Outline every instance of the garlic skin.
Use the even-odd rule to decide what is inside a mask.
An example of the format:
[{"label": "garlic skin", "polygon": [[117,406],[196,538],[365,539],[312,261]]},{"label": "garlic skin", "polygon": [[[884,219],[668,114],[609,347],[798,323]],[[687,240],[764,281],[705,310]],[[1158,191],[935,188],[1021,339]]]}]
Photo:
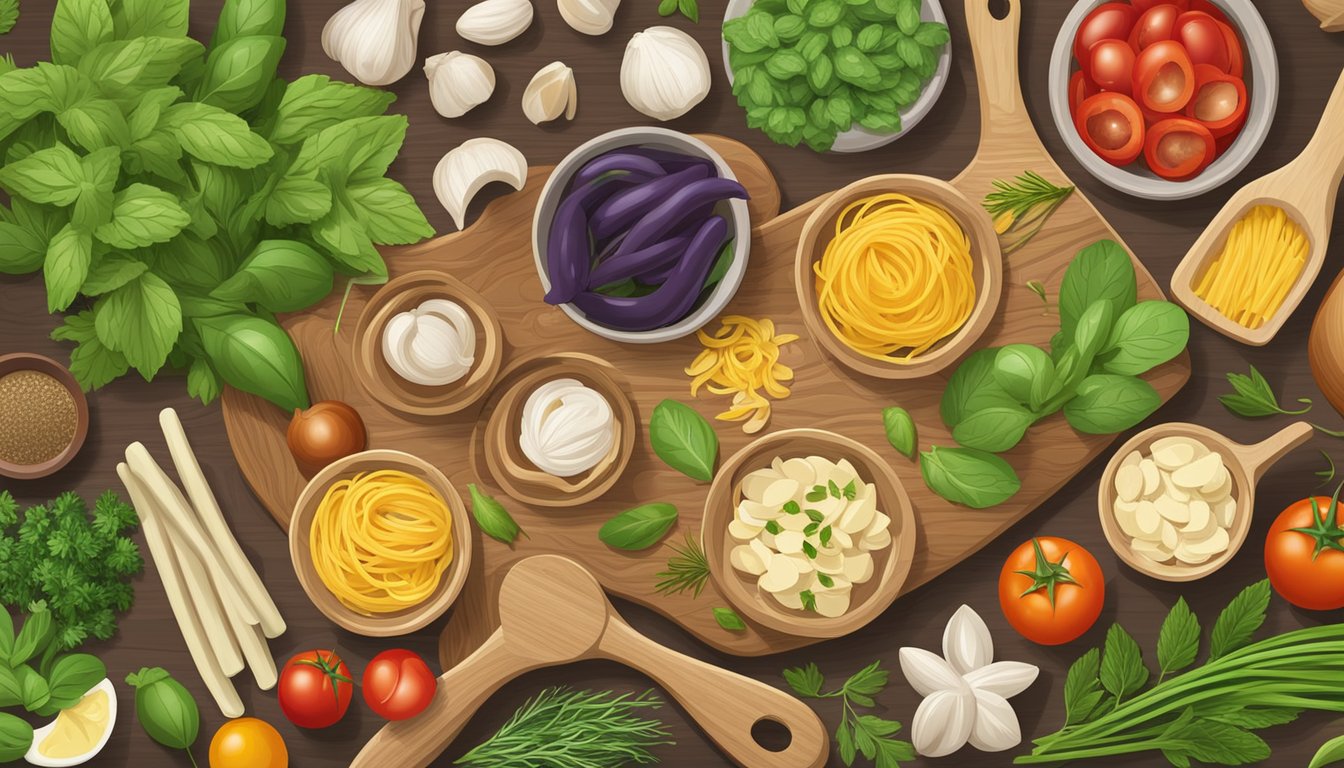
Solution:
[{"label": "garlic skin", "polygon": [[568,120],[573,120],[577,110],[577,93],[575,76],[572,69],[561,62],[556,61],[543,68],[534,75],[525,90],[522,99],[522,106],[525,116],[535,125],[557,119],[562,115]]},{"label": "garlic skin", "polygon": [[505,142],[492,138],[483,137],[469,140],[446,154],[436,166],[433,177],[434,190],[440,202],[453,218],[459,230],[465,229],[465,215],[470,202],[481,189],[491,182],[506,182],[516,190],[520,190],[526,182],[528,170],[527,161],[520,151]]},{"label": "garlic skin", "polygon": [[322,47],[327,56],[341,64],[350,74],[366,85],[379,86],[389,85],[404,77],[415,63],[418,34],[425,7],[424,0],[356,0],[335,13],[324,26],[322,34]]},{"label": "garlic skin", "polygon": [[557,0],[558,9],[565,22],[578,32],[593,36],[599,36],[609,32],[614,22],[614,16],[622,0]]},{"label": "garlic skin", "polygon": [[544,383],[530,394],[522,410],[519,444],[525,456],[541,470],[556,477],[571,477],[587,471],[598,465],[610,452],[615,443],[615,418],[611,406],[601,394],[574,379],[564,378]]},{"label": "garlic skin", "polygon": [[496,83],[495,72],[486,61],[476,56],[455,51],[430,56],[424,64],[424,72],[428,80],[431,99],[435,109],[442,116],[448,118],[460,117],[475,107],[487,101],[493,93]]},{"label": "garlic skin", "polygon": [[456,30],[461,37],[469,41],[488,46],[501,45],[521,35],[532,24],[534,9],[530,0],[484,0],[467,9],[457,21]]},{"label": "garlic skin", "polygon": [[443,386],[457,382],[468,374],[475,360],[476,332],[470,316],[458,303],[445,299],[431,299],[423,302],[415,309],[392,316],[383,330],[382,350],[385,361],[396,374],[410,382],[426,386]]},{"label": "garlic skin", "polygon": [[643,114],[661,121],[671,120],[683,115],[702,101],[709,93],[711,82],[709,62],[703,49],[688,34],[672,27],[656,26],[634,35],[627,45],[620,74],[622,92],[629,104]]}]

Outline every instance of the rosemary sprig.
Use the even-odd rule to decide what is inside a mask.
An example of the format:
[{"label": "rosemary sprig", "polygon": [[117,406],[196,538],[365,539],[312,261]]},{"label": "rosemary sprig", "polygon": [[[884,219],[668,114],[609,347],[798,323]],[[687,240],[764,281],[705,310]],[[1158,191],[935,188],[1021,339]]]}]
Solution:
[{"label": "rosemary sprig", "polygon": [[1044,226],[1049,218],[1074,192],[1074,186],[1061,187],[1049,182],[1034,171],[1027,171],[1011,182],[998,179],[993,181],[994,190],[985,197],[983,205],[994,221],[996,232],[1006,241],[1002,250],[1004,255],[1008,255],[1025,246]]},{"label": "rosemary sprig", "polygon": [[668,544],[675,554],[668,559],[666,569],[656,574],[659,580],[655,586],[655,592],[667,596],[676,595],[690,590],[695,598],[699,597],[710,575],[710,570],[707,558],[699,541],[688,536],[682,546]]}]

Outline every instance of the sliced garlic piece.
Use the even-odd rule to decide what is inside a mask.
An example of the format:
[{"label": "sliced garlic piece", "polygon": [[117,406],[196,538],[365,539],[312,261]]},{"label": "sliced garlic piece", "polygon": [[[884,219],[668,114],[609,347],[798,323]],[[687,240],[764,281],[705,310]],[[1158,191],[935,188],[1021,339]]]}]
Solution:
[{"label": "sliced garlic piece", "polygon": [[452,217],[459,230],[465,228],[465,215],[470,202],[481,189],[491,182],[506,182],[516,190],[521,190],[526,181],[528,168],[526,158],[514,147],[497,139],[483,137],[469,140],[445,154],[436,167],[434,173],[434,185],[436,196]]},{"label": "sliced garlic piece", "polygon": [[965,745],[970,737],[976,716],[976,699],[970,687],[962,683],[959,688],[938,690],[926,696],[918,707],[911,726],[911,737],[913,745],[919,754],[926,757],[941,757],[955,752]]},{"label": "sliced garlic piece", "polygon": [[986,752],[998,752],[1010,749],[1020,744],[1022,739],[1019,721],[1011,704],[1003,697],[995,693],[980,689],[973,689],[976,706],[976,713],[969,741],[974,748]]},{"label": "sliced garlic piece", "polygon": [[805,538],[801,531],[786,530],[776,535],[775,547],[782,554],[792,554],[802,552]]},{"label": "sliced garlic piece", "polygon": [[754,471],[744,476],[741,487],[741,492],[743,496],[754,499],[762,498],[767,487],[781,476],[773,470],[768,468]]},{"label": "sliced garlic piece", "polygon": [[524,115],[534,124],[538,125],[542,123],[557,119],[563,115],[568,120],[573,120],[577,109],[577,94],[575,77],[572,69],[561,62],[556,61],[544,67],[534,75],[523,93],[522,104]]},{"label": "sliced garlic piece", "polygon": [[424,71],[429,83],[431,100],[436,111],[447,119],[459,117],[489,99],[496,85],[495,73],[486,61],[476,56],[455,51],[430,56],[425,62]]},{"label": "sliced garlic piece", "polygon": [[1143,474],[1137,465],[1121,466],[1116,474],[1115,483],[1116,490],[1121,500],[1133,502],[1138,499],[1143,492],[1144,484]]},{"label": "sliced garlic piece", "polygon": [[1028,663],[1013,661],[999,661],[984,666],[963,675],[964,681],[974,689],[988,691],[1004,698],[1012,698],[1026,689],[1036,680],[1039,674],[1039,667]]},{"label": "sliced garlic piece", "polygon": [[956,672],[963,675],[990,664],[993,659],[993,642],[987,625],[977,612],[963,603],[949,620],[944,631],[942,646],[944,657]]},{"label": "sliced garlic piece", "polygon": [[787,557],[775,557],[771,561],[766,572],[759,578],[758,585],[762,590],[772,594],[778,594],[791,589],[799,582],[801,575],[797,568]]},{"label": "sliced garlic piece", "polygon": [[1143,459],[1139,465],[1144,480],[1143,493],[1144,497],[1148,498],[1157,493],[1161,490],[1161,478],[1158,467],[1152,459]]},{"label": "sliced garlic piece", "polygon": [[786,478],[782,478],[771,483],[766,489],[761,498],[761,503],[767,507],[781,508],[784,504],[793,499],[799,492],[799,486],[797,482]]},{"label": "sliced garlic piece", "polygon": [[766,571],[766,566],[764,561],[750,545],[739,545],[730,552],[730,562],[734,568],[755,576],[763,575]]},{"label": "sliced garlic piece", "polygon": [[534,9],[530,0],[484,0],[467,9],[459,18],[456,24],[456,32],[466,40],[488,46],[500,45],[514,39],[527,30],[533,20]]},{"label": "sliced garlic piece", "polygon": [[652,118],[665,121],[680,117],[705,99],[710,90],[711,74],[707,56],[698,43],[686,33],[673,27],[655,26],[633,36],[627,45],[621,68],[621,90],[629,104],[638,111]]},{"label": "sliced garlic piece", "polygon": [[815,469],[807,460],[799,458],[793,458],[785,461],[783,465],[783,472],[784,476],[798,483],[801,488],[810,488],[815,482]]},{"label": "sliced garlic piece", "polygon": [[848,588],[841,590],[828,590],[815,593],[814,597],[816,612],[821,616],[828,618],[836,618],[845,614],[849,610],[851,599],[851,592]]},{"label": "sliced garlic piece", "polygon": [[1175,470],[1172,475],[1173,482],[1179,487],[1189,489],[1197,489],[1213,481],[1218,475],[1218,471],[1224,469],[1222,458],[1220,454],[1214,452],[1194,461]]},{"label": "sliced garlic piece", "polygon": [[742,541],[755,541],[755,537],[762,532],[764,526],[756,526],[750,525],[740,520],[735,519],[729,523],[728,529],[729,533],[735,540]]},{"label": "sliced garlic piece", "polygon": [[954,689],[962,684],[962,678],[945,659],[932,652],[916,647],[900,647],[898,654],[898,659],[903,674],[910,685],[920,696],[928,696],[937,690]]},{"label": "sliced garlic piece", "polygon": [[615,14],[622,0],[557,0],[557,6],[562,18],[572,28],[581,33],[593,36],[599,36],[609,31],[613,24]]},{"label": "sliced garlic piece", "polygon": [[339,63],[358,80],[367,85],[383,86],[393,83],[405,76],[415,63],[418,34],[425,8],[424,0],[356,0],[337,11],[324,26],[321,37],[322,47],[327,56]]}]

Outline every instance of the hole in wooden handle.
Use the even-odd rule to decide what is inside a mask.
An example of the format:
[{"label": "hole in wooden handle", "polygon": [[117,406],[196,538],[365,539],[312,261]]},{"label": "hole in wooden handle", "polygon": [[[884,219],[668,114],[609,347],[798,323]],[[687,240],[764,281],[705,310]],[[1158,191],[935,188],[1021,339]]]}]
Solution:
[{"label": "hole in wooden handle", "polygon": [[991,16],[997,20],[1004,20],[1011,12],[1013,0],[988,0],[987,7]]},{"label": "hole in wooden handle", "polygon": [[770,752],[780,753],[786,751],[792,743],[792,733],[786,724],[769,717],[762,717],[753,724],[751,731],[752,738],[760,747]]}]

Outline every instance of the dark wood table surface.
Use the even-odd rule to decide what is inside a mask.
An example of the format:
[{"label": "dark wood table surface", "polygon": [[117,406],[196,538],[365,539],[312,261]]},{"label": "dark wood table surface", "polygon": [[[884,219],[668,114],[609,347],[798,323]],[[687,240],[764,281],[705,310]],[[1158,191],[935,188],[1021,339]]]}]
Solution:
[{"label": "dark wood table surface", "polygon": [[[1137,637],[1150,660],[1160,621],[1176,598],[1184,595],[1206,624],[1237,590],[1263,577],[1262,542],[1268,522],[1283,506],[1313,491],[1324,448],[1344,467],[1344,442],[1319,436],[1273,469],[1259,490],[1257,519],[1244,550],[1215,577],[1184,586],[1155,581],[1128,569],[1109,551],[1097,522],[1095,500],[1103,461],[1094,462],[1043,507],[960,566],[897,602],[885,615],[852,636],[776,657],[741,659],[711,652],[662,619],[624,603],[619,607],[643,633],[682,651],[782,687],[781,669],[814,661],[835,682],[877,658],[893,671],[891,686],[878,699],[884,715],[909,725],[919,700],[898,672],[897,651],[903,644],[938,649],[945,622],[959,604],[968,603],[986,619],[994,635],[996,657],[1039,664],[1041,679],[1013,701],[1027,738],[1052,732],[1062,724],[1062,682],[1068,665],[1118,621]],[[702,23],[658,19],[655,0],[624,0],[614,29],[601,39],[581,36],[561,22],[553,0],[535,0],[537,20],[521,38],[492,50],[459,40],[452,27],[466,0],[429,1],[420,35],[419,57],[457,48],[484,56],[500,76],[493,99],[459,120],[443,120],[431,108],[424,76],[418,68],[397,84],[394,110],[411,116],[408,143],[389,173],[408,187],[441,233],[453,227],[431,190],[431,170],[444,152],[472,136],[491,135],[518,145],[533,165],[552,164],[583,141],[611,129],[649,122],[620,96],[618,71],[625,40],[647,26],[668,22],[693,34],[708,50],[715,80],[710,98],[670,128],[725,134],[746,142],[763,155],[778,177],[787,208],[874,172],[907,172],[951,178],[971,159],[978,137],[976,86],[961,1],[944,0],[952,32],[953,64],[950,81],[932,113],[907,138],[864,155],[825,155],[777,146],[747,127],[721,69],[718,32],[725,0],[701,0]],[[90,396],[92,424],[87,445],[71,465],[44,481],[0,482],[28,505],[73,488],[90,498],[107,488],[122,490],[113,469],[126,445],[138,439],[166,458],[155,414],[165,405],[177,408],[237,536],[265,579],[290,626],[271,646],[279,663],[297,650],[335,646],[357,672],[377,651],[408,646],[432,660],[441,622],[403,639],[365,639],[336,628],[309,604],[290,566],[285,536],[249,492],[231,456],[218,405],[204,407],[186,397],[182,378],[166,374],[149,384],[131,375]],[[1068,155],[1049,116],[1046,76],[1051,46],[1072,1],[1040,0],[1025,4],[1021,55],[1026,101],[1048,148],[1162,283],[1220,205],[1238,186],[1291,160],[1310,137],[1344,60],[1344,35],[1327,35],[1296,0],[1258,2],[1277,47],[1281,72],[1280,101],[1269,140],[1245,172],[1221,188],[1198,199],[1163,204],[1130,198],[1095,181]],[[1248,443],[1287,424],[1287,418],[1245,421],[1226,413],[1215,397],[1226,389],[1223,373],[1255,364],[1286,398],[1315,398],[1314,418],[1333,428],[1344,422],[1322,398],[1307,369],[1306,342],[1314,310],[1342,263],[1330,257],[1322,277],[1276,340],[1264,349],[1244,347],[1192,322],[1193,378],[1182,392],[1149,421],[1196,421]],[[1081,640],[1059,648],[1037,647],[1010,630],[997,607],[995,584],[1002,561],[1017,544],[1036,534],[1060,535],[1084,544],[1098,557],[1107,575],[1106,605],[1100,621]],[[90,766],[186,766],[186,756],[159,747],[134,723],[132,693],[121,679],[143,665],[164,665],[199,698],[204,722],[195,753],[203,766],[210,736],[223,720],[195,673],[151,562],[136,583],[136,601],[113,641],[89,648],[103,657],[118,688],[121,712],[111,743]],[[650,681],[613,663],[585,663],[530,674],[505,687],[472,721],[438,764],[446,765],[489,735],[527,698],[547,686],[563,684],[592,689],[641,690]],[[358,701],[338,726],[313,733],[287,724],[272,692],[258,692],[244,673],[238,686],[249,713],[278,726],[296,767],[345,765],[381,722]],[[47,340],[58,319],[47,315],[41,277],[0,277],[0,352],[33,351],[68,360],[68,347]],[[351,79],[320,50],[320,29],[343,0],[290,0],[283,77],[318,72]],[[557,58],[576,69],[580,104],[577,120],[534,127],[521,115],[520,95],[532,73]],[[1344,719],[1309,713],[1296,723],[1263,731],[1274,752],[1267,765],[1304,765],[1320,742],[1344,732]],[[728,762],[674,704],[662,710],[678,745],[658,750],[664,765],[711,766]],[[0,44],[24,66],[45,58],[53,0],[24,0],[21,22]],[[1342,617],[1297,611],[1275,597],[1265,630],[1278,632]],[[985,755],[968,747],[950,758],[916,761],[916,765],[1003,766],[1024,749]],[[195,0],[191,15],[191,35],[208,39],[221,0]],[[1161,757],[1146,755],[1108,765],[1157,765]],[[839,709],[827,702],[819,710],[832,729]],[[480,258],[531,258],[530,254],[482,254]],[[1335,235],[1329,256],[1339,255],[1344,238]]]}]

